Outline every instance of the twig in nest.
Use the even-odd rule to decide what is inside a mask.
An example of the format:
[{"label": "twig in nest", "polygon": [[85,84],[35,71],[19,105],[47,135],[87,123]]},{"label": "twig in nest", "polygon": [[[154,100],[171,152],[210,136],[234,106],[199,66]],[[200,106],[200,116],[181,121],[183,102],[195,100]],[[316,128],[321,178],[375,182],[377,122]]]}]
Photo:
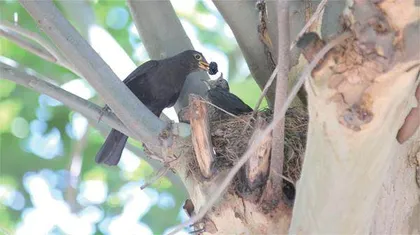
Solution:
[{"label": "twig in nest", "polygon": [[310,77],[311,72],[316,66],[321,59],[334,47],[350,37],[352,34],[349,32],[345,32],[339,36],[335,39],[331,41],[315,56],[313,61],[305,67],[304,71],[291,91],[280,113],[282,114],[274,118],[272,122],[267,126],[261,134],[259,138],[251,145],[233,168],[229,172],[226,177],[216,189],[211,196],[208,201],[201,209],[198,213],[187,221],[175,227],[168,235],[173,235],[187,226],[201,220],[212,207],[215,203],[220,197],[229,185],[232,180],[236,175],[241,168],[248,160],[254,151],[259,147],[261,143],[267,135],[271,133],[276,124],[283,119],[288,108],[301,87],[308,77]]},{"label": "twig in nest", "polygon": [[218,109],[235,118],[242,121],[243,122],[248,125],[251,126],[249,122],[244,120],[238,116],[229,112],[206,100],[202,99],[200,101],[210,105],[216,108],[217,109]]}]

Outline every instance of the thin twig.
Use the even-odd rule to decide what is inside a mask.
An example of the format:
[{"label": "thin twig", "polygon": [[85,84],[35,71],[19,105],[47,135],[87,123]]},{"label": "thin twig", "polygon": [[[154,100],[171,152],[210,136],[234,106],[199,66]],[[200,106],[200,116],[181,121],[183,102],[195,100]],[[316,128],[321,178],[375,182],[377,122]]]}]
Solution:
[{"label": "thin twig", "polygon": [[19,46],[23,48],[36,55],[45,60],[53,63],[57,63],[57,61],[55,57],[45,49],[38,46],[33,43],[29,42],[29,40],[26,40],[19,35],[11,32],[0,29],[0,36],[2,36],[17,44]]},{"label": "thin twig", "polygon": [[68,62],[66,58],[49,42],[42,37],[42,36],[35,32],[33,32],[22,27],[17,24],[14,24],[7,21],[0,21],[0,26],[5,28],[18,34],[22,36],[32,40],[36,42],[40,45],[47,51],[56,59],[56,63],[59,65],[64,67],[79,75],[78,71],[70,64]]},{"label": "thin twig", "polygon": [[316,11],[314,13],[302,29],[298,34],[295,39],[291,44],[290,46],[290,50],[292,50],[296,45],[302,35],[306,32],[319,16],[328,0],[322,0],[317,7]]},{"label": "thin twig", "polygon": [[70,208],[72,212],[77,212],[78,208],[78,204],[76,198],[77,194],[77,190],[83,161],[82,156],[88,142],[88,137],[89,133],[88,129],[89,125],[85,123],[86,130],[81,139],[74,142],[74,146],[71,159],[70,158],[69,171],[70,175],[68,180],[69,182],[69,186],[66,193],[66,199],[65,201],[69,203]]},{"label": "thin twig", "polygon": [[269,79],[265,85],[265,86],[261,94],[260,95],[258,100],[253,111],[252,116],[254,116],[258,110],[261,103],[267,92],[278,72],[279,68],[279,66],[276,66],[271,75]]},{"label": "thin twig", "polygon": [[162,168],[158,170],[154,176],[143,185],[139,188],[142,190],[148,187],[152,184],[154,183],[165,175],[169,171],[171,167],[170,164],[165,164]]},{"label": "thin twig", "polygon": [[271,133],[276,124],[283,119],[288,108],[301,87],[308,77],[310,77],[311,72],[316,66],[320,60],[324,57],[326,53],[334,47],[342,42],[351,36],[351,32],[345,32],[335,39],[326,45],[321,51],[317,53],[312,62],[306,66],[302,74],[298,80],[296,84],[291,91],[281,111],[280,115],[274,118],[271,123],[267,126],[261,134],[251,146],[247,150],[235,165],[230,171],[217,189],[213,192],[206,205],[203,206],[198,213],[187,221],[175,227],[169,234],[172,235],[176,234],[179,231],[190,224],[195,223],[202,219],[220,197],[229,185],[232,180],[240,169],[248,160],[260,145],[266,136]]}]

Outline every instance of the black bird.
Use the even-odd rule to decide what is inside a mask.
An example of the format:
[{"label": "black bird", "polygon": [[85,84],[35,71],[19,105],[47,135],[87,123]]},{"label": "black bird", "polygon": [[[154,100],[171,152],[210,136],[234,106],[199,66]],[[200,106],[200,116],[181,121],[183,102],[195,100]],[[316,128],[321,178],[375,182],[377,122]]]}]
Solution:
[{"label": "black bird", "polygon": [[[159,117],[164,108],[170,107],[174,105],[178,98],[187,76],[191,73],[202,69],[208,72],[209,65],[203,55],[199,52],[192,50],[188,50],[171,57],[161,60],[151,60],[144,63],[133,71],[123,82],[136,96],[142,103],[152,111],[155,115]],[[95,160],[98,163],[104,163],[108,165],[117,165],[120,159],[128,137],[119,131],[112,129],[101,148],[97,154]]]},{"label": "black bird", "polygon": [[[246,104],[238,97],[230,92],[229,84],[221,75],[218,79],[214,80],[202,80],[208,85],[209,89],[206,95],[206,99],[213,104],[230,113],[236,115],[240,115],[246,113],[252,112],[254,110]],[[209,114],[211,120],[218,120],[223,119],[227,117],[226,113],[214,107],[210,106]]]}]

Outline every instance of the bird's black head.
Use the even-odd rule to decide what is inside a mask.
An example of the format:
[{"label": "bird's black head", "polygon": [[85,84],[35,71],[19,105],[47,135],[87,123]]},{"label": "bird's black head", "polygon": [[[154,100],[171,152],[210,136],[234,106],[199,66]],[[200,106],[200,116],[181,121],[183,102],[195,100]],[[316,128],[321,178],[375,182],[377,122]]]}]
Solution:
[{"label": "bird's black head", "polygon": [[191,72],[197,71],[201,69],[202,70],[208,71],[209,69],[209,64],[201,53],[197,51],[193,50],[187,50],[174,57],[180,57],[177,59],[179,59],[183,67],[185,67]]},{"label": "bird's black head", "polygon": [[228,82],[223,77],[223,73],[218,79],[214,80],[208,80],[202,79],[202,81],[206,83],[210,89],[219,88],[223,89],[227,91],[229,91],[230,90]]}]

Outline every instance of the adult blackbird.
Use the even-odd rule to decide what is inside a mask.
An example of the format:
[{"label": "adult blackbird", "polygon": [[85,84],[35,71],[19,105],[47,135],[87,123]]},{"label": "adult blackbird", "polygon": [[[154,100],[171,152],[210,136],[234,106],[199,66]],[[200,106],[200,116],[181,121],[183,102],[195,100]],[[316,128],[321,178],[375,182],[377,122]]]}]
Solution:
[{"label": "adult blackbird", "polygon": [[[187,76],[191,73],[201,69],[208,71],[209,65],[203,55],[199,52],[192,50],[187,50],[172,57],[161,60],[151,60],[144,63],[133,71],[123,82],[136,96],[142,103],[152,111],[155,115],[159,117],[164,108],[170,107],[174,105],[178,98]],[[128,137],[119,131],[112,129],[101,148],[97,154],[95,160],[98,163],[104,163],[108,165],[117,165],[120,159]]]},{"label": "adult blackbird", "polygon": [[[214,80],[202,80],[208,85],[209,89],[206,94],[206,99],[213,104],[230,113],[236,115],[240,115],[246,113],[252,112],[254,110],[246,104],[238,97],[232,93],[231,94],[228,82],[221,75],[218,79]],[[210,106],[209,109],[210,120],[218,120],[223,119],[227,117],[226,113],[216,108]]]}]

